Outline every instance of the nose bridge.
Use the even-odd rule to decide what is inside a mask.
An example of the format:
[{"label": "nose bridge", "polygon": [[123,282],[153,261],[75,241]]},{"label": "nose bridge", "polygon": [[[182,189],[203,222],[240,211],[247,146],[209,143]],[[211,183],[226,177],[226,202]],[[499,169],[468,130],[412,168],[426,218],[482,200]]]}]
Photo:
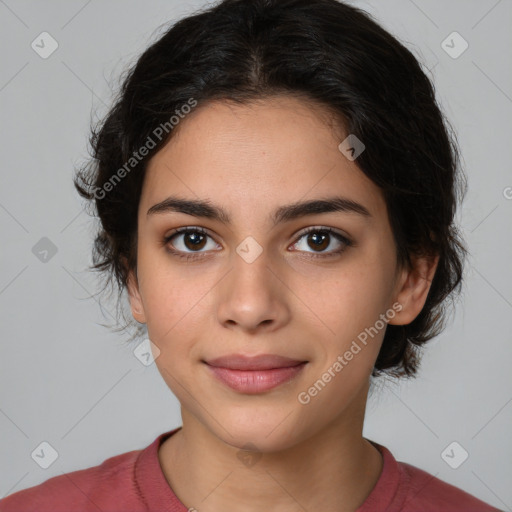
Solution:
[{"label": "nose bridge", "polygon": [[[230,279],[231,294],[234,296],[238,295],[242,300],[245,295],[251,294],[255,294],[261,299],[270,300],[275,296],[274,284],[272,281],[272,274],[269,269],[271,263],[269,260],[269,251],[264,249],[253,237],[248,237],[236,247],[236,254],[233,255],[232,268]],[[250,299],[255,300],[256,296]]]},{"label": "nose bridge", "polygon": [[281,324],[288,318],[288,307],[286,303],[286,297],[281,288],[283,284],[274,276],[275,272],[272,268],[272,263],[269,259],[269,254],[253,237],[247,237],[237,246],[236,251],[233,255],[231,270],[223,281],[218,306],[218,314],[219,322],[232,325],[236,324],[242,328],[253,330],[261,324]]}]

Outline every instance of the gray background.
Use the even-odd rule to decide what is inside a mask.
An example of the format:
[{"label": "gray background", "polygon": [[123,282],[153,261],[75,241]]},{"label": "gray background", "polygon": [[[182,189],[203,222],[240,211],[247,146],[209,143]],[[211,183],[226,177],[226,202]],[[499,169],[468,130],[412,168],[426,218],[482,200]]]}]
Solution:
[{"label": "gray background", "polygon": [[[0,363],[0,496],[40,483],[54,475],[99,464],[112,455],[147,446],[159,434],[181,424],[178,404],[153,365],[146,367],[134,356],[125,335],[110,332],[99,324],[112,321],[113,305],[103,304],[102,309],[91,295],[98,290],[95,276],[88,270],[94,222],[84,211],[72,184],[72,170],[86,158],[89,117],[105,114],[118,76],[160,32],[157,28],[202,6],[205,2],[161,1],[48,1],[0,0],[0,40],[2,51],[0,73],[1,145],[2,151],[0,201],[0,322],[2,349]],[[440,102],[457,131],[469,180],[469,190],[459,217],[471,254],[463,297],[447,330],[427,347],[419,379],[401,383],[384,381],[370,399],[364,435],[389,447],[397,459],[414,464],[504,510],[512,510],[511,464],[512,456],[512,391],[510,369],[512,346],[512,289],[511,252],[512,184],[511,161],[512,89],[511,44],[512,5],[510,0],[452,1],[377,0],[353,3],[364,8],[411,49],[431,71]],[[30,46],[43,30],[49,32],[60,46],[48,59],[42,59]],[[455,30],[469,43],[469,48],[455,60],[446,53],[440,43]],[[43,440],[58,451],[58,459],[45,471],[30,456]],[[470,454],[458,469],[451,469],[440,454],[455,440]],[[43,263],[31,250],[45,236],[58,248],[56,254]]]}]

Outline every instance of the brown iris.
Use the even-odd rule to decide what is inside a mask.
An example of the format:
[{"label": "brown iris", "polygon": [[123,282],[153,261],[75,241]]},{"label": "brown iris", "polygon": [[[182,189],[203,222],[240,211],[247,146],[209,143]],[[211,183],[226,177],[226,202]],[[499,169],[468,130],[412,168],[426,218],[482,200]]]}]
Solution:
[{"label": "brown iris", "polygon": [[[188,249],[195,250],[199,250],[203,248],[205,244],[206,240],[206,236],[204,234],[196,232],[190,232],[188,233],[184,233],[184,241],[185,245]],[[190,242],[190,245],[187,243]]]},{"label": "brown iris", "polygon": [[311,248],[318,250],[322,250],[327,248],[329,244],[329,239],[330,235],[324,232],[313,232],[308,235],[308,245],[311,239],[313,240],[314,246],[310,245]]}]

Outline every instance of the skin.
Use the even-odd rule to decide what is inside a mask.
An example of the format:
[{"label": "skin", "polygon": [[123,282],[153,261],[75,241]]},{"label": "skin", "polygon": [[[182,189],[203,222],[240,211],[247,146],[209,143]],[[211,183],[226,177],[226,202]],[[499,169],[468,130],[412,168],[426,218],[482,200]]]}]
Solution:
[{"label": "skin", "polygon": [[[438,259],[414,259],[414,269],[397,268],[394,240],[381,190],[337,149],[346,136],[321,107],[292,96],[279,96],[244,105],[218,101],[197,107],[175,129],[172,139],[150,160],[142,189],[138,218],[137,276],[131,271],[128,288],[132,313],[136,321],[147,324],[149,337],[161,352],[155,361],[161,375],[181,404],[183,428],[163,443],[159,451],[160,466],[171,487],[183,504],[201,511],[241,510],[246,511],[356,511],[373,489],[382,471],[382,455],[362,434],[369,379],[384,336],[384,328],[305,406],[298,401],[299,392],[307,391],[366,328],[374,325],[381,315],[398,302],[402,309],[388,323],[408,324],[418,315],[424,304]],[[294,379],[270,391],[254,395],[236,392],[216,379],[202,361],[233,353],[248,355],[275,354],[309,362]],[[351,212],[319,213],[273,225],[268,217],[277,208],[295,202],[329,197],[341,195],[367,207],[370,218]],[[231,224],[177,212],[147,216],[147,209],[171,195],[189,199],[204,199],[223,207],[232,219]],[[164,237],[185,226],[203,227],[209,235],[197,254],[187,235],[177,235],[167,246],[200,257],[192,261],[180,259],[166,251]],[[319,250],[301,231],[312,226],[337,230],[354,242],[340,254],[322,258],[313,255],[332,253],[344,245],[331,236]],[[264,251],[250,264],[235,249],[250,235]],[[240,460],[247,443],[253,444],[246,465]]]}]

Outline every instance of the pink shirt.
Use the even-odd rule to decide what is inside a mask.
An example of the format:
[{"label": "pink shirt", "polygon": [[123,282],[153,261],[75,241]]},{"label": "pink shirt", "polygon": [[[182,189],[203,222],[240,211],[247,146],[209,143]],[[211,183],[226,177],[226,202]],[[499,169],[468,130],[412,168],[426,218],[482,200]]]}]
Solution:
[{"label": "pink shirt", "polygon": [[[128,452],[106,459],[101,465],[56,476],[36,486],[13,493],[0,501],[0,512],[140,512],[144,511],[165,512],[188,512],[188,508],[180,502],[166,480],[158,461],[158,448],[164,440],[179,429],[174,429],[159,436],[145,449]],[[383,469],[377,484],[357,512],[500,512],[460,489],[444,482],[420,469],[406,463],[397,462],[387,447],[374,443],[383,456]]]}]

